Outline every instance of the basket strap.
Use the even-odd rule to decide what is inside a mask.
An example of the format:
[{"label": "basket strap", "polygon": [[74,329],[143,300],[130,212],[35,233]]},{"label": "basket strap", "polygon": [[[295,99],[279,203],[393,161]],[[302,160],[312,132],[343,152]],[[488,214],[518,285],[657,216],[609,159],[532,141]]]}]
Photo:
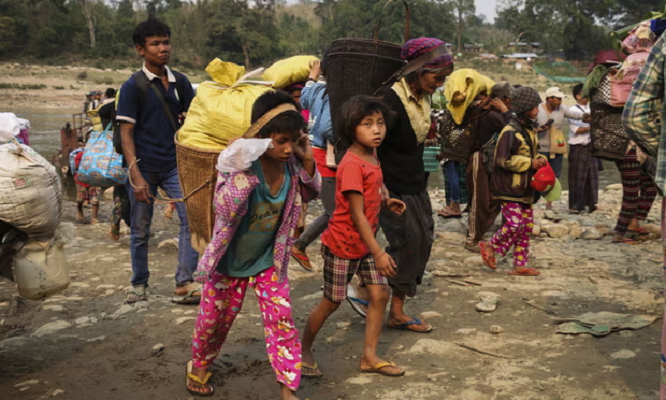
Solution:
[{"label": "basket strap", "polygon": [[[405,7],[406,15],[406,21],[404,39],[405,42],[409,41],[410,35],[411,13],[409,5],[406,0],[402,0]],[[379,32],[381,25],[383,15],[385,10],[389,4],[393,2],[393,0],[388,0],[382,8],[380,14],[378,21],[373,33],[373,42],[376,43],[379,41]]]}]

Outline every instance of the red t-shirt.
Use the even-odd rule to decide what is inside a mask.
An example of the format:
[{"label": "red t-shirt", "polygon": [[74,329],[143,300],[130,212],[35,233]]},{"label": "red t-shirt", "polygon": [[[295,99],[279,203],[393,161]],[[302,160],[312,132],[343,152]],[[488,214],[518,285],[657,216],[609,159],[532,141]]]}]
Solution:
[{"label": "red t-shirt", "polygon": [[317,148],[313,146],[313,156],[315,160],[316,165],[321,177],[325,178],[334,177],[336,176],[336,170],[332,169],[327,166],[327,150]]},{"label": "red t-shirt", "polygon": [[344,194],[348,191],[354,191],[364,194],[364,213],[375,234],[379,223],[379,214],[381,207],[381,193],[383,182],[383,177],[380,165],[376,165],[365,161],[351,152],[347,152],[337,169],[336,179],[335,210],[331,218],[327,229],[322,236],[322,241],[336,256],[347,259],[361,259],[370,253],[369,248],[362,240],[351,218],[350,204]]}]

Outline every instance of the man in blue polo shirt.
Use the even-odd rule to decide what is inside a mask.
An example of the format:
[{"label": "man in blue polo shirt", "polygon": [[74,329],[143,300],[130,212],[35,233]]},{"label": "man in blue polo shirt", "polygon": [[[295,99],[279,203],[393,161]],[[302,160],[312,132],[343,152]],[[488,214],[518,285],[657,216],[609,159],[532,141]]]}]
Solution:
[{"label": "man in blue polo shirt", "polygon": [[[116,117],[120,125],[123,153],[129,169],[129,179],[127,189],[131,205],[131,234],[130,243],[133,275],[131,281],[133,287],[127,299],[128,303],[148,300],[146,291],[150,274],[148,267],[148,245],[154,200],[158,187],[163,189],[170,198],[178,199],[182,197],[177,168],[174,135],[194,96],[193,88],[185,76],[168,68],[171,49],[169,27],[155,19],[137,25],[133,35],[136,50],[144,59],[143,68],[121,86]],[[176,272],[175,302],[197,303],[200,298],[200,289],[193,281],[192,275],[197,266],[198,255],[191,245],[185,204],[179,201],[176,206],[180,221],[178,265]],[[171,115],[167,114],[167,106]]]}]

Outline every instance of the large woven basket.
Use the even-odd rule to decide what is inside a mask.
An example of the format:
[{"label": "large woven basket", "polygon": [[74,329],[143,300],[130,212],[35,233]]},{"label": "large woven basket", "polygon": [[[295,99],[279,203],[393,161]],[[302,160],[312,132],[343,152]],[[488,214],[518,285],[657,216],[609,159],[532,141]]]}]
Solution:
[{"label": "large woven basket", "polygon": [[215,219],[215,215],[213,207],[214,192],[217,178],[216,162],[221,151],[196,148],[185,145],[178,141],[178,135],[176,135],[176,149],[179,177],[187,211],[192,247],[201,255],[212,238]]},{"label": "large woven basket", "polygon": [[440,120],[439,132],[442,142],[442,153],[445,158],[461,163],[466,164],[469,158],[473,142],[473,131],[475,120],[466,115],[461,125],[456,124],[449,110],[445,109]]},{"label": "large woven basket", "polygon": [[618,160],[623,158],[627,150],[630,140],[628,135],[622,123],[622,118],[623,108],[613,107],[609,105],[595,102],[591,104],[591,137],[590,152],[593,157],[613,161]]},{"label": "large woven basket", "polygon": [[[372,95],[398,71],[405,66],[405,62],[400,59],[401,49],[400,45],[378,40],[379,31],[381,24],[381,14],[374,32],[373,39],[347,38],[335,40],[331,46],[331,51],[326,58],[327,80],[333,131],[338,134],[340,127],[339,113],[342,106],[347,100],[356,95]],[[410,12],[408,4],[403,0],[406,12],[405,42],[409,39]],[[389,0],[384,7],[383,11],[392,0]]]}]

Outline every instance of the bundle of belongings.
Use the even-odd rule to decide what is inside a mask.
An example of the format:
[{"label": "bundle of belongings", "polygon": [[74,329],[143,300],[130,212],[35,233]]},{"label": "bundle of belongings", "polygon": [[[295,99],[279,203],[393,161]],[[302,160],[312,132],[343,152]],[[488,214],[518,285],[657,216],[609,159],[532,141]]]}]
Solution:
[{"label": "bundle of belongings", "polygon": [[616,60],[597,60],[598,63],[589,75],[583,89],[582,96],[590,99],[590,104],[592,120],[591,127],[591,154],[595,157],[610,160],[618,160],[623,158],[628,148],[633,145],[621,122],[622,112],[640,72],[643,67],[656,40],[656,36],[651,27],[651,21],[649,20],[638,24],[628,31],[626,36],[621,43],[621,49],[628,56],[622,61],[616,61],[623,57],[616,57]]},{"label": "bundle of belongings", "polygon": [[64,289],[70,284],[67,263],[62,248],[65,243],[73,238],[73,232],[66,240],[62,240],[64,227],[60,223],[62,207],[62,197],[60,179],[54,166],[30,147],[19,142],[18,137],[21,133],[22,122],[13,113],[1,113],[0,119],[0,188],[0,275],[17,281],[20,296],[30,299],[39,299]]}]

